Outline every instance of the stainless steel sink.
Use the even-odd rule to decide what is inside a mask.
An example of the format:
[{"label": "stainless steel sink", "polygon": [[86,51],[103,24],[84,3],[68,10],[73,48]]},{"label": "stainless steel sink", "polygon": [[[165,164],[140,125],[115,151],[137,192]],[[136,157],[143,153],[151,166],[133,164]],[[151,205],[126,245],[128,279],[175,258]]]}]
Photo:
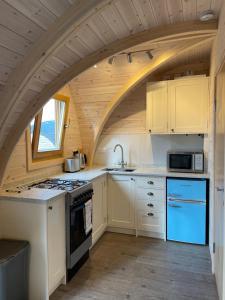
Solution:
[{"label": "stainless steel sink", "polygon": [[105,171],[114,172],[116,171],[121,172],[132,172],[136,170],[132,168],[105,168],[101,170]]}]

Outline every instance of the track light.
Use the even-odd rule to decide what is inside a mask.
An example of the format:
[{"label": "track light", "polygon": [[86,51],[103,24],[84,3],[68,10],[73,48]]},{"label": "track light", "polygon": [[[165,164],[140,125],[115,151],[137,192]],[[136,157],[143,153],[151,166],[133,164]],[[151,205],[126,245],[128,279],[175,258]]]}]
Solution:
[{"label": "track light", "polygon": [[152,60],[153,59],[153,55],[152,55],[151,51],[147,51],[146,54],[147,54],[149,59]]},{"label": "track light", "polygon": [[152,49],[148,50],[140,50],[127,53],[128,52],[122,52],[112,56],[108,58],[108,64],[112,65],[117,57],[118,56],[126,56],[127,58],[128,63],[131,64],[133,62],[133,58],[132,55],[138,53],[143,53],[147,55],[150,60],[152,60],[154,57],[152,53]]},{"label": "track light", "polygon": [[113,64],[115,57],[116,56],[113,56],[108,59],[108,62],[111,66]]},{"label": "track light", "polygon": [[128,53],[127,56],[128,63],[132,63],[132,58],[131,53]]}]

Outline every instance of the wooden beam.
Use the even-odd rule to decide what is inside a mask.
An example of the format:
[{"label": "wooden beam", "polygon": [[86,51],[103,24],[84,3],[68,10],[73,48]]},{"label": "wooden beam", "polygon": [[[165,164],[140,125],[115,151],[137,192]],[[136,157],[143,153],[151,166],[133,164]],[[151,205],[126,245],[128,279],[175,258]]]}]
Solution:
[{"label": "wooden beam", "polygon": [[205,40],[201,38],[193,41],[189,41],[185,42],[178,46],[163,53],[158,57],[154,59],[154,60],[141,70],[123,86],[120,90],[112,99],[108,105],[106,110],[104,114],[98,123],[95,129],[95,134],[93,142],[93,147],[91,156],[90,165],[93,165],[94,156],[98,143],[100,136],[105,125],[109,118],[113,112],[117,107],[135,87],[148,77],[151,73],[155,71],[162,66],[167,63],[172,59],[185,52],[193,49],[194,48],[199,47],[206,43],[210,41],[210,39]]}]

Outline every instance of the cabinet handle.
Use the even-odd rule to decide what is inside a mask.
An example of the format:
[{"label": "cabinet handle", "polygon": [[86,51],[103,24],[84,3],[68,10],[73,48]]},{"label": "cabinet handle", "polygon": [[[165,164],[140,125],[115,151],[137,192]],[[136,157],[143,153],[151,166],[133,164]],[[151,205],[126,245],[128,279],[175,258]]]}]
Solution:
[{"label": "cabinet handle", "polygon": [[147,195],[152,196],[154,196],[154,193],[150,192],[148,192]]},{"label": "cabinet handle", "polygon": [[149,207],[153,207],[155,206],[151,203],[148,203],[147,206]]},{"label": "cabinet handle", "polygon": [[146,215],[150,216],[154,216],[154,214],[153,213],[149,213]]},{"label": "cabinet handle", "polygon": [[172,132],[174,132],[174,129],[171,129]]},{"label": "cabinet handle", "polygon": [[149,133],[151,133],[151,129],[150,128]]},{"label": "cabinet handle", "polygon": [[155,183],[153,181],[149,181],[146,183],[153,185]]},{"label": "cabinet handle", "polygon": [[131,178],[131,181],[135,181],[135,179],[133,178]]},{"label": "cabinet handle", "polygon": [[54,208],[51,206],[49,206],[48,209],[51,210]]}]

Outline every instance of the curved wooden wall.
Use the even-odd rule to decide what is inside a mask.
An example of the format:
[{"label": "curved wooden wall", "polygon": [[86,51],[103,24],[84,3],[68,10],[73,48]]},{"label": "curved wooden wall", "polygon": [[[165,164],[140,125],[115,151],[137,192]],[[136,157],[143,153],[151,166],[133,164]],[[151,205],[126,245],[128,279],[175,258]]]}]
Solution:
[{"label": "curved wooden wall", "polygon": [[[195,21],[183,22],[178,24],[172,24],[170,19],[163,19],[155,22],[155,24],[146,24],[138,27],[137,24],[133,24],[129,30],[130,22],[129,16],[132,12],[127,9],[123,6],[124,1],[100,0],[75,1],[57,21],[51,23],[47,31],[43,32],[39,40],[33,46],[28,54],[11,74],[6,84],[1,93],[0,109],[2,113],[0,119],[0,154],[1,158],[0,173],[0,181],[1,181],[8,159],[16,143],[29,122],[37,112],[49,98],[67,82],[94,64],[103,59],[125,49],[139,44],[146,41],[160,41],[189,39],[195,36],[207,36],[215,33],[217,26],[216,22],[202,23]],[[102,29],[100,22],[103,16],[105,21],[101,25],[105,25],[103,31],[96,31]],[[165,7],[154,7],[155,10],[159,9],[165,11]],[[118,4],[121,8],[122,15],[118,13]],[[29,14],[24,7],[24,14]],[[106,38],[111,31],[110,39]],[[155,27],[163,23],[164,26]],[[142,4],[136,4],[142,8]],[[154,27],[154,30],[148,29]],[[131,5],[128,0],[127,4]]]}]

